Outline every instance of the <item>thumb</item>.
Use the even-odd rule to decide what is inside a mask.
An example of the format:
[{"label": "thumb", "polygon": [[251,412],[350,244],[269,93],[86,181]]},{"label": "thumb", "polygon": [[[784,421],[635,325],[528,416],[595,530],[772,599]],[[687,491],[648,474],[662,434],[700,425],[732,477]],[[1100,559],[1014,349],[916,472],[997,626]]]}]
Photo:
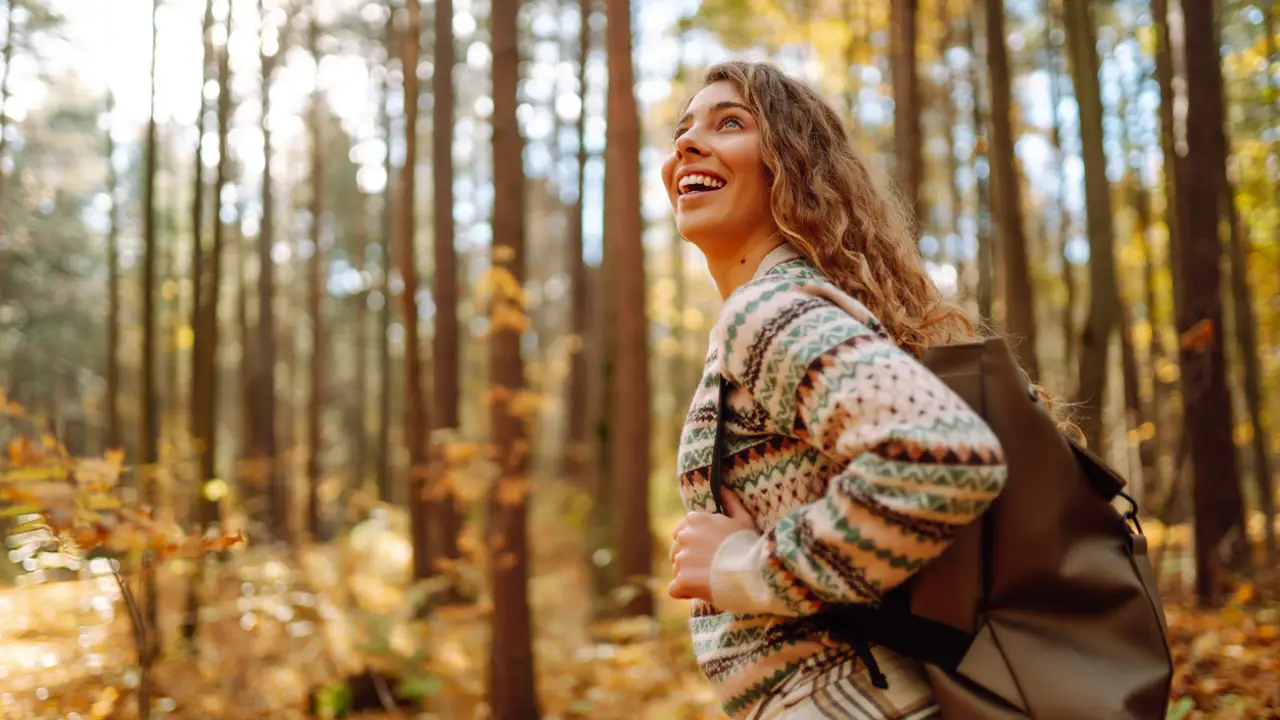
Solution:
[{"label": "thumb", "polygon": [[732,519],[750,519],[751,515],[736,492],[724,486],[721,490],[721,501],[727,516]]}]

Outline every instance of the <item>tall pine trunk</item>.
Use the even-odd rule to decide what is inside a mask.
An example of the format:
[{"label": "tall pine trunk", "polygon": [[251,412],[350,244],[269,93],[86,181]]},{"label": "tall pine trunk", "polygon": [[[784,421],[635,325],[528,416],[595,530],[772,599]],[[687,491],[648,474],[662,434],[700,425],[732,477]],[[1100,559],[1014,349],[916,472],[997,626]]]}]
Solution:
[{"label": "tall pine trunk", "polygon": [[991,107],[991,175],[993,208],[1001,258],[1004,264],[1004,329],[1014,341],[1013,348],[1020,365],[1035,379],[1039,376],[1036,355],[1035,305],[1030,273],[1027,240],[1023,226],[1020,176],[1015,155],[1012,117],[1011,84],[1004,30],[1004,3],[1000,0],[985,0]]},{"label": "tall pine trunk", "polygon": [[917,24],[917,0],[890,0],[891,62],[894,91],[894,120],[896,159],[896,173],[899,185],[913,211],[913,223],[917,236],[926,223],[923,184],[924,167],[920,123],[921,108],[918,82],[916,52]]},{"label": "tall pine trunk", "polygon": [[620,569],[627,598],[623,613],[648,615],[653,613],[653,597],[648,585],[652,574],[651,531],[649,524],[650,406],[645,280],[645,257],[642,234],[640,167],[640,124],[635,100],[632,64],[630,0],[607,0],[606,42],[609,74],[606,134],[606,192],[610,198],[610,231],[606,236],[611,262],[610,285],[614,298],[616,342],[611,420],[615,432],[612,445],[620,524]]},{"label": "tall pine trunk", "polygon": [[972,122],[975,140],[971,157],[971,164],[976,180],[975,230],[976,234],[977,302],[979,317],[984,322],[992,322],[994,297],[994,259],[991,224],[988,175],[979,172],[979,166],[989,146],[985,133],[985,124],[983,120],[983,89],[978,68],[983,55],[977,28],[981,7],[975,4],[965,18],[966,40],[972,56],[969,66],[969,83],[974,97]]},{"label": "tall pine trunk", "polygon": [[258,8],[263,35],[260,40],[261,86],[261,126],[264,150],[261,197],[262,212],[257,245],[258,270],[257,291],[258,306],[253,387],[255,402],[253,433],[255,471],[266,488],[266,526],[275,539],[288,539],[289,502],[279,463],[277,440],[275,367],[277,342],[274,307],[275,295],[275,266],[272,257],[272,247],[275,241],[275,222],[272,132],[268,121],[271,111],[271,85],[278,54],[275,28],[268,29],[262,0],[258,0]]},{"label": "tall pine trunk", "polygon": [[[587,152],[585,141],[586,107],[585,101],[580,104],[575,133],[576,147],[576,188],[574,201],[569,208],[566,238],[566,272],[569,278],[570,332],[575,339],[571,346],[571,356],[566,407],[567,419],[567,432],[563,470],[566,479],[578,489],[587,489],[586,472],[590,458],[589,426],[590,414],[588,387],[590,369],[588,348],[589,324],[589,298],[587,284],[587,268],[583,258],[583,238],[585,175]],[[586,98],[587,80],[586,66],[590,48],[590,30],[591,0],[579,0],[579,37],[577,59],[577,84],[580,98]]]},{"label": "tall pine trunk", "polygon": [[490,376],[494,395],[490,426],[500,473],[489,493],[488,544],[492,554],[490,566],[493,607],[488,669],[489,702],[494,720],[535,720],[540,716],[534,686],[531,619],[528,599],[527,496],[531,483],[528,473],[527,433],[522,419],[510,411],[510,403],[523,389],[523,365],[520,353],[520,334],[527,323],[520,292],[502,292],[502,288],[520,288],[524,279],[524,174],[522,164],[522,142],[517,117],[519,75],[518,22],[521,0],[494,4],[491,17],[492,65],[492,149],[494,186],[492,272],[497,277],[506,276],[510,282],[495,282],[490,311]]},{"label": "tall pine trunk", "polygon": [[1227,157],[1223,123],[1223,98],[1215,15],[1210,3],[1182,2],[1186,80],[1186,149],[1183,167],[1200,169],[1180,182],[1181,231],[1180,274],[1183,285],[1177,308],[1185,433],[1194,472],[1193,493],[1195,512],[1194,531],[1197,599],[1204,605],[1216,606],[1221,600],[1228,572],[1247,566],[1247,545],[1238,465],[1233,437],[1233,414],[1226,380],[1220,274],[1223,247],[1218,233],[1221,216],[1219,204],[1224,195],[1222,168]]},{"label": "tall pine trunk", "polygon": [[[141,368],[139,391],[139,451],[137,480],[144,506],[154,507],[157,501],[156,487],[159,433],[155,384],[155,273],[157,249],[156,231],[155,185],[157,166],[157,125],[155,117],[157,41],[157,14],[160,0],[153,0],[151,18],[150,105],[146,134],[144,172],[142,193],[143,255],[141,285],[142,327]],[[161,647],[157,619],[157,595],[153,574],[143,572],[144,620],[147,627],[147,641],[139,644],[139,665],[148,668]],[[149,695],[150,687],[140,687],[140,694]],[[144,672],[141,677],[148,678],[150,674]]]},{"label": "tall pine trunk", "polygon": [[[459,368],[458,277],[453,210],[453,178],[452,145],[454,122],[454,93],[452,75],[455,61],[452,0],[435,0],[434,69],[432,79],[433,111],[432,134],[434,287],[433,386],[434,412],[432,420],[434,429],[455,432],[459,427]],[[454,565],[458,557],[458,534],[461,529],[461,513],[455,488],[447,485],[442,453],[434,464],[426,511],[430,534],[428,570],[432,572]]]},{"label": "tall pine trunk", "polygon": [[405,411],[405,442],[409,453],[408,486],[408,504],[410,512],[414,578],[421,579],[431,575],[423,491],[427,459],[426,446],[427,416],[422,377],[418,324],[419,320],[416,294],[418,286],[414,243],[415,235],[415,194],[419,82],[416,71],[420,47],[421,19],[420,0],[407,0],[407,21],[402,38],[402,60],[405,156],[397,196],[398,271],[403,281],[402,302],[404,329]]},{"label": "tall pine trunk", "polygon": [[1079,423],[1092,450],[1102,452],[1102,409],[1106,388],[1109,347],[1118,308],[1110,186],[1106,176],[1106,159],[1103,144],[1103,118],[1095,34],[1089,3],[1085,0],[1065,0],[1065,19],[1068,53],[1080,117],[1081,138],[1085,175],[1085,198],[1089,244],[1090,308],[1081,339],[1077,399],[1080,404]]},{"label": "tall pine trunk", "polygon": [[[119,352],[120,313],[119,226],[119,197],[118,178],[114,163],[115,143],[111,133],[111,127],[114,123],[114,94],[109,91],[107,101],[107,116],[112,119],[105,132],[105,152],[107,163],[107,192],[110,198],[109,224],[107,238],[107,263],[108,281],[107,296],[106,359],[104,372],[106,398],[104,423],[105,427],[105,446],[111,450],[121,447],[119,404],[120,373]],[[6,75],[8,70],[6,61]]]},{"label": "tall pine trunk", "polygon": [[[382,300],[378,315],[379,332],[378,339],[379,394],[378,409],[378,433],[376,458],[378,499],[383,502],[391,502],[394,497],[390,460],[391,416],[391,402],[393,382],[389,336],[392,309],[391,284],[395,202],[395,193],[391,150],[393,130],[388,105],[392,96],[388,70],[383,77],[380,110],[380,123],[384,131],[386,152],[384,163],[386,182],[383,193],[380,251],[381,280],[380,289]],[[396,46],[395,15],[394,9],[389,1],[384,40],[389,61]]]},{"label": "tall pine trunk", "polygon": [[[323,376],[326,341],[322,302],[324,293],[324,254],[321,245],[324,208],[324,179],[322,117],[322,98],[317,75],[311,98],[310,119],[311,148],[309,204],[311,254],[308,260],[308,315],[311,323],[309,383],[307,418],[307,446],[306,476],[308,497],[307,508],[307,529],[311,539],[316,542],[325,539],[319,503],[319,486],[322,481],[321,470],[321,427],[324,398]],[[315,62],[319,63],[318,42],[319,38],[318,3],[314,1],[310,10],[309,37],[309,48]]]}]

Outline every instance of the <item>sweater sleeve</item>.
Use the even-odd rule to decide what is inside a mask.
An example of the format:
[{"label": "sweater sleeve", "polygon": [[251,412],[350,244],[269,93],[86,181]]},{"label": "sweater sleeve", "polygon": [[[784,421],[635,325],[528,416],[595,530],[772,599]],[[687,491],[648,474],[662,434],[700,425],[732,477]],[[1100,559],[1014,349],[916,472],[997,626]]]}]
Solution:
[{"label": "sweater sleeve", "polygon": [[785,515],[763,535],[745,529],[729,537],[717,550],[710,573],[713,604],[731,612],[808,615],[828,604],[874,602],[945,550],[957,531],[981,515],[1002,489],[1006,474],[1001,446],[987,424],[935,375],[885,337],[871,313],[844,295],[841,307],[831,300],[831,288],[761,284],[746,286],[730,298],[721,316],[723,372],[732,383],[746,389],[781,429],[821,452],[835,467],[824,496]]}]

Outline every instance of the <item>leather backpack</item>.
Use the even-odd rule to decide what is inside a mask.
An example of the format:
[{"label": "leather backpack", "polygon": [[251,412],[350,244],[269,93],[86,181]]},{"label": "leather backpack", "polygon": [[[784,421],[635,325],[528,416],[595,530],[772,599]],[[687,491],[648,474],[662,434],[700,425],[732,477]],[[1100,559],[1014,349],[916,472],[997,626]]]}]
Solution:
[{"label": "leather backpack", "polygon": [[[930,347],[921,361],[984,418],[1004,447],[1008,473],[1005,487],[989,509],[956,537],[952,546],[875,605],[845,605],[813,617],[815,627],[857,648],[876,684],[886,688],[866,643],[878,644],[923,663],[945,720],[1162,720],[1166,717],[1173,672],[1165,618],[1134,500],[1123,492],[1124,481],[1102,461],[1067,437],[1038,399],[1003,339],[991,338],[973,343]],[[712,496],[720,510],[725,406],[729,383],[722,378],[711,476]],[[1128,506],[1121,512],[1112,502],[1121,500]]]}]

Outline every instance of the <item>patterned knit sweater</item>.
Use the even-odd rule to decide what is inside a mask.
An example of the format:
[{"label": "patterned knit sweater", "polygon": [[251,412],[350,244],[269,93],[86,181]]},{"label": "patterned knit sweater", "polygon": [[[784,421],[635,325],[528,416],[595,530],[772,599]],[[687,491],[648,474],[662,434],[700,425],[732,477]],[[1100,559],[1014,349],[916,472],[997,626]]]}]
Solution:
[{"label": "patterned knit sweater", "polygon": [[[871,313],[784,245],[768,255],[752,279],[729,296],[713,330],[703,376],[683,429],[679,454],[680,491],[686,510],[714,511],[709,482],[720,373],[732,382],[727,411],[724,484],[740,495],[758,529],[735,532],[718,548],[711,570],[712,603],[694,600],[690,620],[694,651],[730,718],[744,718],[799,673],[810,675],[847,659],[848,650],[812,627],[804,618],[833,603],[872,603],[942,552],[956,532],[983,512],[1002,488],[1005,476],[1002,451],[992,431],[954,392],[891,341]],[[931,701],[918,666],[877,646],[876,658],[892,657],[885,672],[904,667],[915,674],[918,698],[893,701],[894,708],[922,707]],[[875,717],[914,717],[913,712],[889,710],[883,699],[869,698]]]}]

